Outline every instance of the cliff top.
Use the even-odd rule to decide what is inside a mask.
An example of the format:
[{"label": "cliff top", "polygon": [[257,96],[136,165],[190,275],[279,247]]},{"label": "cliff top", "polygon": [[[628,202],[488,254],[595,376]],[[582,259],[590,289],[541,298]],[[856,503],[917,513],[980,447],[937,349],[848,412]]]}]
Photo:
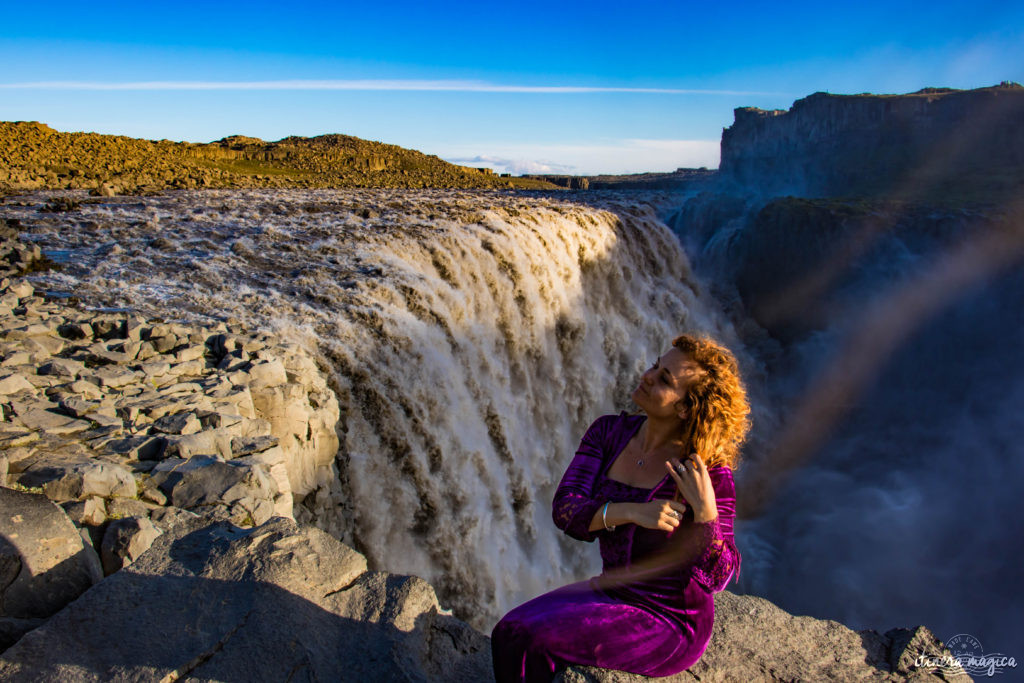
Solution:
[{"label": "cliff top", "polygon": [[819,91],[800,99],[795,100],[790,110],[780,109],[772,109],[768,110],[750,106],[734,108],[734,112],[739,116],[741,112],[745,114],[756,114],[764,116],[776,116],[784,114],[808,104],[825,100],[878,100],[911,99],[921,98],[931,101],[948,96],[962,94],[972,95],[986,93],[1000,94],[1005,93],[1019,94],[1024,92],[1024,86],[1012,81],[1004,81],[996,85],[972,89],[960,89],[945,87],[925,87],[910,93],[868,93],[844,94]]},{"label": "cliff top", "polygon": [[766,195],[833,196],[877,196],[947,202],[1000,203],[1019,193],[1024,184],[1024,87],[1008,80],[993,86],[966,90],[930,87],[906,94],[836,94],[818,92],[795,101],[790,109],[763,110],[752,107],[736,108],[734,124],[722,131],[720,176],[729,183]]}]

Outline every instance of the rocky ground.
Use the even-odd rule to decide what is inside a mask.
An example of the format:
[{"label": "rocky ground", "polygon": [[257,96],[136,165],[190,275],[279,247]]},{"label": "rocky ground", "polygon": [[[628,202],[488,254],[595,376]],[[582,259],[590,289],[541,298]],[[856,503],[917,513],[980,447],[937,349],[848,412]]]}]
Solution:
[{"label": "rocky ground", "polygon": [[[90,309],[74,299],[38,291],[22,276],[47,264],[8,227],[2,236],[0,298],[0,678],[7,680],[351,680],[478,681],[492,678],[488,638],[442,609],[432,587],[420,578],[368,570],[366,558],[327,532],[304,523],[338,502],[330,486],[339,406],[312,357],[302,348],[245,330],[233,319],[211,325],[143,318],[129,310]],[[716,595],[716,630],[706,656],[688,672],[666,680],[900,680],[938,677],[914,668],[916,654],[943,651],[927,628],[853,632],[839,623],[789,615],[763,599],[724,592]],[[562,681],[637,681],[643,677],[574,667],[561,675]]]},{"label": "rocky ground", "polygon": [[95,195],[149,194],[170,188],[341,188],[364,187],[411,188],[507,188],[557,189],[556,185],[537,179],[498,178],[490,170],[459,166],[413,150],[343,135],[326,135],[310,138],[293,136],[274,142],[234,135],[208,144],[136,139],[124,136],[59,132],[40,122],[0,122],[0,191],[19,191],[41,189],[90,189]]}]

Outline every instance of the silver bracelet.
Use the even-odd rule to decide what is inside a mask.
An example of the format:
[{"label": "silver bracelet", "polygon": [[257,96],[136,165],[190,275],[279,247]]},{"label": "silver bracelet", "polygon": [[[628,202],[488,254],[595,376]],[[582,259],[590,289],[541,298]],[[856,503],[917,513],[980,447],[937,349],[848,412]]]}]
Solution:
[{"label": "silver bracelet", "polygon": [[609,527],[606,520],[606,516],[608,505],[610,504],[610,500],[604,504],[602,515],[602,520],[605,530],[609,531],[614,530],[616,526]]}]

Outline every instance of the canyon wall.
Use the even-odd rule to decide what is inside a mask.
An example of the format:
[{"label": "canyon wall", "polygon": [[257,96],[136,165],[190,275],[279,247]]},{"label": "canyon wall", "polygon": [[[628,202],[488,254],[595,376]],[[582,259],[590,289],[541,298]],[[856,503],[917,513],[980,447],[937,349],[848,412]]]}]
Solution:
[{"label": "canyon wall", "polygon": [[1021,188],[1024,177],[1024,86],[1005,82],[997,86],[970,90],[928,88],[905,95],[837,95],[819,92],[796,101],[789,110],[763,110],[752,107],[736,108],[734,124],[722,132],[720,173],[725,182],[767,195],[834,196],[872,195],[946,197],[951,193],[966,199],[1004,197]]}]

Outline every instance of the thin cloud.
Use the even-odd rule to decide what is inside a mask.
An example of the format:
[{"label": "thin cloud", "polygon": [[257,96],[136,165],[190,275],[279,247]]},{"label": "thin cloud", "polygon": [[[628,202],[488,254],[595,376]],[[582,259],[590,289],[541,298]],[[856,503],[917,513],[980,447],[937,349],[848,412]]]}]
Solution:
[{"label": "thin cloud", "polygon": [[732,96],[777,95],[782,93],[731,90],[586,86],[552,86],[508,85],[477,81],[437,80],[364,80],[288,80],[266,81],[148,81],[126,82],[82,81],[40,81],[17,83],[0,83],[0,89],[125,91],[132,90],[152,91],[211,90],[305,90],[338,91],[412,91],[565,94],[609,93],[684,95],[723,95]]},{"label": "thin cloud", "polygon": [[681,167],[701,167],[714,168],[718,166],[720,145],[717,140],[637,139],[620,139],[595,144],[491,143],[463,143],[435,145],[427,151],[453,163],[476,166],[488,166],[496,172],[518,174],[545,173],[582,175],[619,174],[647,172],[669,172]]},{"label": "thin cloud", "polygon": [[528,174],[572,174],[575,170],[575,166],[548,161],[505,158],[486,155],[478,155],[471,157],[459,157],[446,159],[446,161],[464,166],[488,167],[498,173],[509,173],[517,175]]}]

